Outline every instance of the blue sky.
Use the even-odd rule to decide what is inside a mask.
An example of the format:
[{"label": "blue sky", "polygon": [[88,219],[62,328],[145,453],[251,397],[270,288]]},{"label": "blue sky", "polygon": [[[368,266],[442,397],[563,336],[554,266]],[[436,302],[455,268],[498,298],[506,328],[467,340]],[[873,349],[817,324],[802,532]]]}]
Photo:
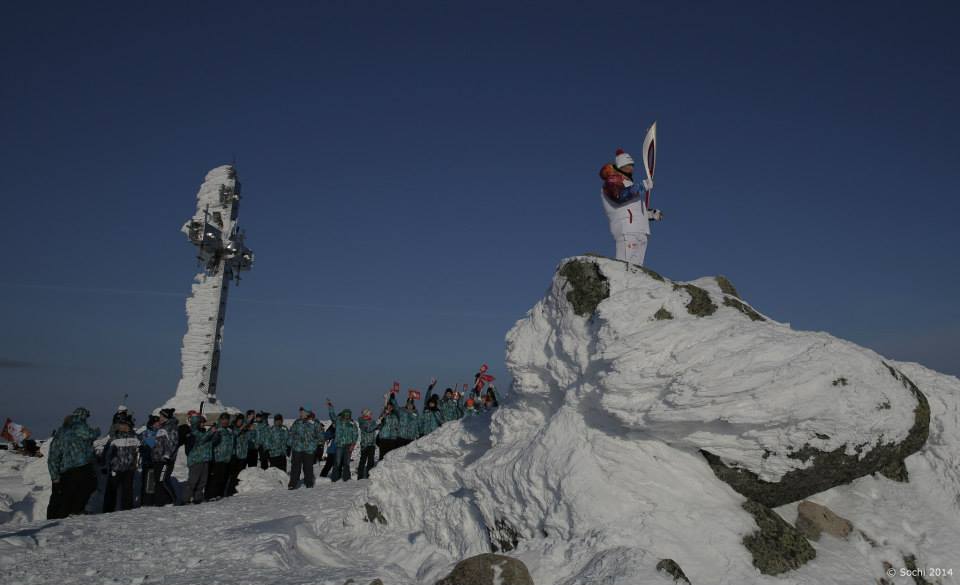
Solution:
[{"label": "blue sky", "polygon": [[0,279],[0,416],[10,416],[44,433],[76,405],[87,405],[102,423],[123,395],[141,415],[173,394],[179,375],[179,345],[186,326],[183,303],[195,271],[194,254],[178,227],[193,213],[196,191],[208,169],[235,159],[244,188],[241,216],[258,263],[230,298],[221,371],[221,398],[238,406],[293,412],[299,403],[319,409],[327,395],[343,406],[372,406],[395,379],[419,388],[434,374],[445,384],[467,380],[484,361],[503,379],[504,334],[543,293],[560,258],[588,251],[611,253],[613,246],[597,196],[597,170],[620,146],[637,152],[647,124],[659,120],[660,154],[654,204],[667,214],[652,235],[647,265],[677,280],[725,273],[756,308],[799,329],[825,330],[888,355],[960,375],[958,232],[960,45],[952,28],[960,13],[955,3],[579,3],[324,3],[170,3],[147,7],[126,3],[6,3],[0,10],[0,234],[5,267]]}]

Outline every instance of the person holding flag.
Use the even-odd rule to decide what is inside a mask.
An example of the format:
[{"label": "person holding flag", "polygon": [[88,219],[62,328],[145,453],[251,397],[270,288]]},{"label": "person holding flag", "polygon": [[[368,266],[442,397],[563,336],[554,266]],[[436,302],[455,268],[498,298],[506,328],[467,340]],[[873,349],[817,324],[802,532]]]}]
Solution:
[{"label": "person holding flag", "polygon": [[634,177],[635,164],[632,156],[621,149],[617,149],[614,161],[603,166],[599,174],[602,180],[601,198],[616,245],[616,259],[643,266],[650,232],[649,220],[658,221],[663,219],[663,214],[658,209],[649,209],[650,195],[654,185],[653,178],[655,170],[656,152],[656,122],[648,130],[644,143],[643,175]]}]

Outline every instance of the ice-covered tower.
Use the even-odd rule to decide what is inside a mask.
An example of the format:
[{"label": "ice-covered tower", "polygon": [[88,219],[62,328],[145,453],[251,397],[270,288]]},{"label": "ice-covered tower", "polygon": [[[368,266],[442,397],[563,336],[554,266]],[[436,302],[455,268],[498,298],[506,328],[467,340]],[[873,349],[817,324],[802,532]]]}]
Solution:
[{"label": "ice-covered tower", "polygon": [[230,281],[240,279],[240,272],[251,269],[254,260],[253,252],[245,246],[243,233],[238,228],[238,214],[241,186],[232,164],[213,168],[207,175],[197,194],[197,207],[195,215],[182,226],[182,231],[197,248],[201,271],[196,275],[191,295],[186,302],[188,325],[181,349],[182,375],[175,394],[165,405],[182,412],[198,408],[201,402],[205,402],[216,410],[224,410],[217,402],[217,384],[224,322]]}]

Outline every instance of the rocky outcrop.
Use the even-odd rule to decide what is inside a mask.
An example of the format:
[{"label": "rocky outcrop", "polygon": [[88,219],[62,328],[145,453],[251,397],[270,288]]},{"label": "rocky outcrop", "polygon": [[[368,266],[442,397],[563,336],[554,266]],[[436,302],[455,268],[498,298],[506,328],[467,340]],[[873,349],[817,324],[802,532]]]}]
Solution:
[{"label": "rocky outcrop", "polygon": [[796,529],[767,507],[757,502],[749,500],[742,505],[754,518],[758,527],[757,531],[745,537],[743,543],[753,556],[753,564],[763,574],[774,575],[795,569],[816,557],[816,552],[804,536]]},{"label": "rocky outcrop", "polygon": [[690,582],[679,565],[672,559],[661,559],[656,566],[657,571],[665,574],[671,577],[676,583],[680,583],[682,585],[690,585]]},{"label": "rocky outcrop", "polygon": [[533,585],[533,581],[527,568],[520,560],[511,557],[487,553],[475,556],[459,562],[447,577],[437,582],[436,585]]},{"label": "rocky outcrop", "polygon": [[807,467],[789,471],[778,481],[773,482],[762,480],[756,473],[735,465],[728,465],[719,457],[704,449],[700,450],[717,476],[744,496],[772,508],[803,499],[812,495],[852,481],[860,477],[881,472],[907,480],[903,459],[921,449],[929,434],[930,408],[926,397],[906,376],[884,363],[890,373],[917,400],[913,413],[913,424],[906,438],[899,442],[884,443],[882,438],[872,445],[854,445],[851,450],[846,444],[829,451],[822,451],[808,444],[787,456],[809,463]]}]

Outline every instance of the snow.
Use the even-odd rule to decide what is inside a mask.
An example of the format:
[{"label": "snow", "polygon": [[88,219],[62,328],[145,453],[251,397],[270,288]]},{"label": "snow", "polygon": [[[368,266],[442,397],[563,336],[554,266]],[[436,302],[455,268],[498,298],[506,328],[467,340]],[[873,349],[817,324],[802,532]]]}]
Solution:
[{"label": "snow", "polygon": [[[886,369],[881,356],[823,333],[795,331],[777,321],[753,321],[727,305],[715,279],[694,280],[720,308],[713,315],[698,318],[686,312],[689,293],[615,261],[592,258],[609,280],[610,294],[591,317],[576,315],[566,297],[570,284],[558,275],[545,296],[507,335],[507,365],[516,383],[495,412],[444,425],[433,434],[391,454],[371,471],[371,480],[331,483],[320,478],[315,489],[285,490],[286,474],[276,470],[245,469],[236,497],[197,506],[156,508],[51,521],[23,514],[0,527],[0,580],[20,584],[61,583],[301,583],[365,585],[377,577],[389,585],[433,584],[465,557],[490,551],[489,542],[517,544],[505,553],[523,560],[538,585],[634,585],[670,583],[654,566],[663,558],[675,559],[693,583],[863,584],[884,577],[884,561],[900,569],[905,555],[916,555],[918,566],[952,568],[956,575],[942,584],[960,579],[960,380],[913,364],[885,361],[915,382],[931,404],[930,436],[925,448],[906,459],[909,484],[872,475],[809,497],[851,521],[857,530],[845,541],[825,535],[814,544],[818,557],[797,570],[774,577],[760,575],[740,540],[756,529],[752,517],[741,508],[744,498],[715,477],[698,450],[704,447],[772,479],[804,464],[784,455],[807,444],[823,449],[900,440],[912,425],[915,400]],[[43,495],[43,480],[35,463],[0,457],[0,485],[7,507]],[[365,503],[377,506],[387,523],[367,522]],[[796,518],[795,502],[776,510],[789,522]],[[659,322],[651,316],[664,306],[675,318]],[[913,583],[910,577],[895,576],[890,583]],[[181,464],[174,473],[183,481],[187,472]]]}]

